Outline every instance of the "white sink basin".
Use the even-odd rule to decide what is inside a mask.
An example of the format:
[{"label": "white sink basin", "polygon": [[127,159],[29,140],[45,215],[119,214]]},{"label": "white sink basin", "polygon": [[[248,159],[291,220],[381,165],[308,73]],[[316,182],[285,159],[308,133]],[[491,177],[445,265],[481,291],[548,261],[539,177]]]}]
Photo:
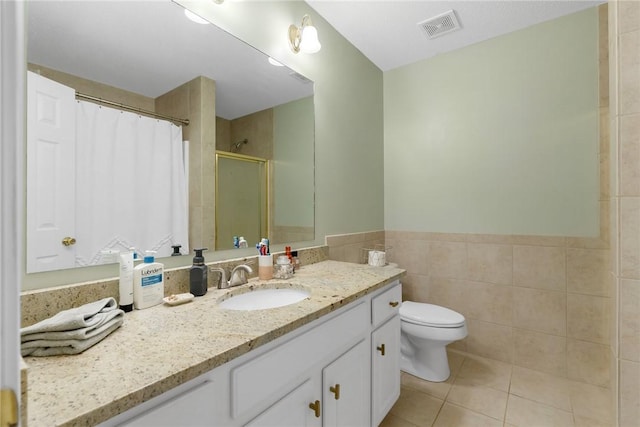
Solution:
[{"label": "white sink basin", "polygon": [[306,289],[285,287],[279,288],[257,289],[242,293],[236,294],[218,303],[219,307],[230,310],[259,310],[280,307],[297,303],[309,297],[311,292]]}]

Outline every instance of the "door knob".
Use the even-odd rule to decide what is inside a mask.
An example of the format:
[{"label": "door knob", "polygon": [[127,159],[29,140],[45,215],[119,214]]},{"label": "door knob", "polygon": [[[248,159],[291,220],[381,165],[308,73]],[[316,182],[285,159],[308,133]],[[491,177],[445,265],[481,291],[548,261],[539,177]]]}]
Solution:
[{"label": "door knob", "polygon": [[72,237],[65,237],[64,239],[63,237],[61,244],[67,247],[75,244],[76,243],[76,239]]},{"label": "door knob", "polygon": [[382,345],[375,348],[379,351],[380,351],[381,355],[384,356],[385,354],[385,344],[380,344]]}]

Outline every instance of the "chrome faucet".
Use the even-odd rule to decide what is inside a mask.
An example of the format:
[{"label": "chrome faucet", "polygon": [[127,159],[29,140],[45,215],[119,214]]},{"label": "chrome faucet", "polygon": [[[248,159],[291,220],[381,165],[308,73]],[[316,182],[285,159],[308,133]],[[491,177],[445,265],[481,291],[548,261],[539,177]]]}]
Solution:
[{"label": "chrome faucet", "polygon": [[228,287],[228,283],[226,279],[226,272],[223,268],[219,268],[215,267],[210,269],[211,272],[219,272],[220,274],[220,278],[217,287],[219,289],[223,289]]},{"label": "chrome faucet", "polygon": [[231,287],[240,285],[248,283],[248,279],[247,274],[252,274],[253,270],[247,264],[242,264],[237,266],[232,270],[229,281],[228,286]]},{"label": "chrome faucet", "polygon": [[230,278],[227,282],[226,275],[226,271],[222,268],[217,268],[215,267],[210,269],[211,272],[220,272],[220,280],[218,284],[218,289],[223,289],[240,285],[248,283],[248,279],[247,274],[252,274],[253,270],[247,264],[242,264],[235,267],[230,274]]}]

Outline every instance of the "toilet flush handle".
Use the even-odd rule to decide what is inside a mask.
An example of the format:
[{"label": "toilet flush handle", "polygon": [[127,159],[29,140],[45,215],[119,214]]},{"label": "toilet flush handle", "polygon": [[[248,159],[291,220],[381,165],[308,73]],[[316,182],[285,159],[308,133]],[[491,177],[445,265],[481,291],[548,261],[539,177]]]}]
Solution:
[{"label": "toilet flush handle", "polygon": [[389,304],[390,306],[395,308],[396,307],[399,305],[399,302],[395,301],[391,301],[393,302],[389,302]]}]

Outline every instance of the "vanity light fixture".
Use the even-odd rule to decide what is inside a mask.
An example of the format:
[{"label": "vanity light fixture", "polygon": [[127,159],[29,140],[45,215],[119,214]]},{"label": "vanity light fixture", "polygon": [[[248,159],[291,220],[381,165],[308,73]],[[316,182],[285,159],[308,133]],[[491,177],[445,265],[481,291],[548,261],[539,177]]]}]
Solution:
[{"label": "vanity light fixture", "polygon": [[289,41],[291,49],[296,53],[300,52],[312,54],[317,52],[321,49],[321,45],[318,39],[317,29],[312,24],[311,17],[307,14],[305,14],[302,19],[302,23],[300,27],[292,24],[289,28]]}]

